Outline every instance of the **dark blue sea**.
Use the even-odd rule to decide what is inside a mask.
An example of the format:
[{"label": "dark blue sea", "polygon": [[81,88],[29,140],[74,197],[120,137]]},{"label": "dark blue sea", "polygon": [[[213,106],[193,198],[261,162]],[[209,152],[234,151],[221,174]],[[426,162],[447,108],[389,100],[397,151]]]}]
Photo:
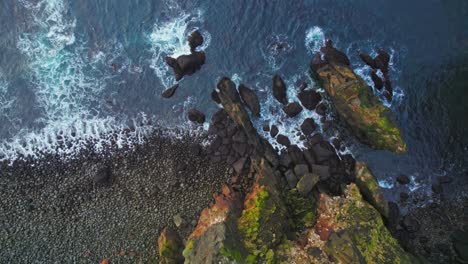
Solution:
[{"label": "dark blue sea", "polygon": [[[369,70],[358,58],[359,51],[375,54],[379,48],[391,53],[391,75],[395,91],[395,100],[389,105],[397,119],[408,147],[408,153],[401,155],[372,150],[350,139],[345,141],[348,149],[357,159],[368,161],[383,187],[394,193],[400,191],[431,192],[429,186],[439,176],[447,175],[457,180],[455,186],[464,186],[468,177],[468,14],[468,0],[307,0],[287,1],[203,0],[197,1],[150,0],[0,0],[0,161],[11,162],[23,158],[40,158],[45,152],[70,158],[84,148],[87,142],[92,142],[94,151],[103,151],[110,143],[120,147],[144,143],[145,135],[151,132],[153,125],[190,130],[206,129],[189,124],[185,112],[194,106],[210,116],[218,107],[209,96],[220,77],[227,76],[256,90],[262,100],[262,117],[254,122],[256,126],[281,122],[280,130],[290,135],[292,142],[299,142],[293,130],[306,117],[320,118],[313,112],[304,112],[293,120],[285,120],[277,114],[278,104],[272,99],[271,76],[279,73],[288,84],[290,101],[296,98],[296,83],[303,81],[321,91],[309,77],[308,68],[310,60],[327,38],[332,39],[337,47],[347,53],[355,70],[370,83]],[[176,83],[171,71],[164,63],[164,57],[190,53],[185,37],[197,28],[202,32],[206,42],[199,48],[207,53],[207,62],[199,72],[182,80],[175,96],[170,99],[162,99],[160,92]],[[412,180],[410,185],[399,187],[394,178],[400,174],[407,174]],[[325,133],[330,138],[341,137],[340,130],[333,127]],[[280,49],[275,48],[278,43],[286,44]]]}]

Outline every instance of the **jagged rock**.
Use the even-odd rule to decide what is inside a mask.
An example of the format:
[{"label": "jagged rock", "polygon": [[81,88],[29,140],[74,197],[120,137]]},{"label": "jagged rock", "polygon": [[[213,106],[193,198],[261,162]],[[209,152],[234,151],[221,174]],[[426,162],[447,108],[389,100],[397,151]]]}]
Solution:
[{"label": "jagged rock", "polygon": [[382,50],[378,50],[378,54],[374,59],[376,67],[381,70],[384,74],[385,75],[388,73],[389,69],[390,55],[386,52]]},{"label": "jagged rock", "polygon": [[168,98],[172,97],[178,88],[179,86],[179,84],[175,84],[175,85],[165,90],[161,93],[161,96],[164,98]]},{"label": "jagged rock", "polygon": [[239,95],[234,83],[228,78],[224,77],[219,81],[217,86],[219,97],[225,111],[236,126],[242,129],[245,134],[250,145],[252,145],[253,149],[257,155],[265,157],[275,167],[279,165],[278,156],[274,149],[261,138],[251,121],[249,116],[242,103]]},{"label": "jagged rock", "polygon": [[356,185],[350,183],[344,191],[344,196],[338,197],[330,197],[321,193],[319,209],[319,218],[316,225],[316,231],[320,236],[322,240],[327,241],[324,249],[329,258],[339,263],[420,263],[420,261],[410,254],[404,251],[396,240],[385,226],[382,218],[378,211],[364,201]]},{"label": "jagged rock", "polygon": [[365,53],[360,53],[359,55],[362,61],[372,68],[372,69],[376,69],[377,68],[376,64],[374,60],[369,54]]},{"label": "jagged rock", "polygon": [[299,181],[296,187],[300,194],[301,193],[303,195],[307,195],[313,188],[317,183],[319,181],[319,177],[317,174],[313,173],[305,173]]},{"label": "jagged rock", "polygon": [[241,216],[238,221],[238,227],[245,246],[250,254],[248,260],[238,260],[238,263],[276,263],[278,251],[276,250],[280,244],[284,242],[287,234],[291,228],[289,225],[290,220],[286,206],[280,193],[278,183],[280,179],[274,172],[271,166],[264,160],[256,161],[251,163],[257,174],[256,179],[251,191],[247,195],[244,201],[244,209]]},{"label": "jagged rock", "polygon": [[238,175],[240,175],[244,167],[247,160],[245,159],[247,158],[242,158],[240,159],[233,164],[233,167],[235,171]]},{"label": "jagged rock", "polygon": [[184,258],[182,254],[183,245],[182,241],[179,236],[176,232],[169,228],[165,228],[160,235],[158,239],[158,250],[160,258],[160,264],[173,264],[184,263]]},{"label": "jagged rock", "polygon": [[318,163],[320,164],[328,160],[332,157],[337,155],[336,154],[334,148],[326,141],[321,141],[318,143],[313,145],[311,148]]},{"label": "jagged rock", "polygon": [[351,65],[347,55],[333,47],[333,43],[331,40],[327,40],[324,47],[323,46],[320,50],[324,55],[325,61],[328,63],[339,64],[347,66]]},{"label": "jagged rock", "polygon": [[193,232],[189,237],[183,252],[185,259],[185,263],[228,263],[233,258],[237,258],[244,259],[247,254],[246,250],[239,235],[237,224],[237,220],[241,213],[241,197],[228,187],[223,185],[221,194],[215,195],[213,204],[208,208],[203,209],[200,215],[197,226]]},{"label": "jagged rock", "polygon": [[270,135],[273,139],[274,138],[278,135],[279,131],[278,127],[276,125],[272,125],[271,129],[270,130]]},{"label": "jagged rock", "polygon": [[383,192],[378,183],[375,177],[364,162],[356,162],[355,168],[356,184],[365,200],[375,207],[378,212],[386,219],[388,219],[390,215],[390,212],[388,204],[384,197]]},{"label": "jagged rock", "polygon": [[188,110],[188,119],[193,122],[197,123],[202,124],[205,122],[205,115],[200,111],[196,109],[192,109]]},{"label": "jagged rock", "polygon": [[396,180],[399,184],[404,185],[405,185],[410,183],[410,178],[406,175],[400,175],[398,176],[397,176]]},{"label": "jagged rock", "polygon": [[291,144],[289,138],[286,136],[281,134],[277,136],[277,142],[282,145],[285,146],[290,146]]},{"label": "jagged rock", "polygon": [[255,92],[243,84],[240,84],[239,89],[239,93],[243,101],[252,113],[254,115],[258,117],[260,116],[260,104],[257,96]]},{"label": "jagged rock", "polygon": [[298,95],[298,97],[300,101],[305,108],[309,110],[314,110],[318,104],[322,99],[321,95],[317,92],[313,90],[302,90]]},{"label": "jagged rock", "polygon": [[297,102],[292,102],[294,103],[290,103],[283,107],[283,111],[290,117],[294,117],[298,115],[302,110],[302,109],[301,105]]},{"label": "jagged rock", "polygon": [[164,58],[166,62],[173,70],[175,75],[176,81],[180,80],[186,75],[191,75],[200,69],[205,62],[205,52],[196,52],[196,51],[191,54],[187,55],[181,55],[176,59],[169,57]]},{"label": "jagged rock", "polygon": [[287,89],[285,84],[281,77],[277,75],[274,75],[273,78],[273,95],[278,101],[284,105],[285,105],[288,103],[287,96]]},{"label": "jagged rock", "polygon": [[214,90],[211,92],[211,96],[212,100],[218,104],[221,104],[221,102],[218,94],[216,90]]},{"label": "jagged rock", "polygon": [[322,67],[315,71],[323,85],[324,88],[331,98],[335,108],[341,120],[345,121],[349,127],[360,141],[378,149],[386,149],[398,153],[406,152],[406,146],[402,139],[400,132],[391,116],[390,110],[381,104],[377,97],[373,94],[371,88],[367,86],[364,80],[355,74],[349,66],[342,62],[336,62],[332,60]]},{"label": "jagged rock", "polygon": [[311,118],[306,118],[303,122],[301,126],[301,131],[307,136],[311,135],[316,129],[317,127],[313,119]]},{"label": "jagged rock", "polygon": [[384,83],[382,79],[374,72],[376,71],[372,71],[371,74],[371,78],[374,84],[374,88],[380,91],[384,87]]},{"label": "jagged rock", "polygon": [[194,52],[196,48],[202,45],[204,41],[204,39],[201,33],[197,30],[195,31],[194,31],[189,35],[188,39],[187,39],[192,53],[193,52]]}]

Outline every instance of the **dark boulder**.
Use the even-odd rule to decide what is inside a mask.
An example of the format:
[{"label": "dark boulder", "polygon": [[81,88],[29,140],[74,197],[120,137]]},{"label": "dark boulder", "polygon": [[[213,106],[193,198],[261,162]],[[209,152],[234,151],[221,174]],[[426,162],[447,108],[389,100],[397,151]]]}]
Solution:
[{"label": "dark boulder", "polygon": [[193,122],[197,123],[202,124],[205,122],[205,115],[200,111],[196,109],[190,109],[188,112],[188,119]]},{"label": "dark boulder", "polygon": [[239,89],[239,93],[242,100],[252,113],[254,115],[258,117],[260,116],[260,105],[259,100],[255,92],[243,84],[240,84]]},{"label": "dark boulder", "polygon": [[313,119],[312,118],[308,118],[304,120],[301,126],[301,129],[303,133],[307,136],[312,134],[315,130],[317,127]]},{"label": "dark boulder", "polygon": [[340,64],[348,66],[350,65],[350,62],[346,54],[338,50],[333,46],[333,42],[331,40],[327,40],[325,46],[321,48],[321,51],[324,55],[326,62],[331,63]]},{"label": "dark boulder", "polygon": [[194,52],[189,55],[181,55],[176,59],[169,57],[165,57],[166,63],[173,69],[175,76],[177,82],[186,75],[191,75],[200,69],[205,62],[205,52]]},{"label": "dark boulder", "polygon": [[271,129],[270,130],[270,135],[273,139],[274,138],[278,135],[279,131],[278,127],[276,125],[272,125]]},{"label": "dark boulder", "polygon": [[322,115],[320,116],[325,116],[326,114],[327,108],[325,104],[323,103],[319,103],[316,108],[315,110],[317,114]]},{"label": "dark boulder", "polygon": [[410,178],[406,175],[399,175],[398,177],[397,175],[397,179],[396,177],[397,182],[403,185],[409,184],[410,182]]},{"label": "dark boulder", "polygon": [[317,92],[313,90],[302,90],[298,95],[298,97],[304,107],[309,110],[314,110],[318,104],[322,99],[321,95]]},{"label": "dark boulder", "polygon": [[439,183],[433,183],[431,187],[432,190],[434,194],[438,194],[442,193],[443,189],[442,190],[442,185]]},{"label": "dark boulder", "polygon": [[179,86],[179,84],[176,84],[170,88],[164,90],[161,94],[162,97],[164,98],[168,98],[172,97],[175,93]]},{"label": "dark boulder", "polygon": [[295,85],[297,86],[297,87],[299,91],[304,91],[308,86],[308,85],[305,81],[301,81]]},{"label": "dark boulder", "polygon": [[303,110],[301,105],[297,102],[292,102],[294,103],[290,103],[284,107],[283,106],[283,111],[290,117],[294,117],[296,116]]},{"label": "dark boulder", "polygon": [[285,84],[281,77],[277,75],[274,75],[273,78],[273,95],[278,101],[284,105],[285,105],[288,103],[287,96],[287,89]]},{"label": "dark boulder", "polygon": [[389,69],[390,56],[386,51],[380,50],[379,50],[377,55],[374,60],[377,68],[381,70],[384,74],[388,73]]},{"label": "dark boulder", "polygon": [[189,35],[188,40],[189,45],[192,52],[194,52],[196,48],[202,45],[204,41],[204,39],[201,33],[197,30],[193,32]]},{"label": "dark boulder", "polygon": [[282,145],[286,146],[290,146],[291,144],[289,138],[286,136],[281,134],[277,136],[277,142]]},{"label": "dark boulder", "polygon": [[384,88],[384,83],[382,79],[377,75],[375,71],[372,71],[371,74],[371,78],[374,84],[374,88],[378,90],[382,90],[383,86]]},{"label": "dark boulder", "polygon": [[360,53],[359,56],[364,63],[365,63],[373,69],[375,69],[377,68],[376,64],[374,60],[369,54],[365,53]]}]

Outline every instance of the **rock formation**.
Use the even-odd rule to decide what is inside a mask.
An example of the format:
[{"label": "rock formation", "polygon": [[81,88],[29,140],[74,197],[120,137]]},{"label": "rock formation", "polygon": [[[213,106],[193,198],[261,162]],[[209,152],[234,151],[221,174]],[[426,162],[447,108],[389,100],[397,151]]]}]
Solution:
[{"label": "rock formation", "polygon": [[[363,79],[356,75],[339,53],[338,55],[325,56],[326,61],[312,61],[311,68],[319,80],[330,97],[337,112],[342,121],[344,121],[360,141],[374,148],[381,149],[386,149],[396,153],[402,153],[406,151],[406,146],[402,138],[401,133],[391,115],[390,110],[383,106],[367,85]],[[333,54],[337,52],[329,47],[326,51],[331,50]]]}]

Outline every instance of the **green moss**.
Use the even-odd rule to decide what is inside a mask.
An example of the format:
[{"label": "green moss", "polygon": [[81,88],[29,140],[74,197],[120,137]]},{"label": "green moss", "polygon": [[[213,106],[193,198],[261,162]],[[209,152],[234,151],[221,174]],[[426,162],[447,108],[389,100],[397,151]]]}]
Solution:
[{"label": "green moss", "polygon": [[239,231],[243,234],[246,239],[246,247],[249,249],[256,249],[255,241],[257,240],[258,233],[261,223],[261,215],[265,212],[261,212],[268,210],[267,214],[276,209],[274,207],[270,208],[265,208],[265,201],[269,198],[269,194],[264,187],[258,191],[253,199],[249,200],[245,210],[243,211],[241,216],[238,222]]},{"label": "green moss", "polygon": [[290,211],[294,224],[296,231],[301,231],[305,228],[310,228],[314,226],[316,220],[316,216],[317,203],[315,198],[311,195],[305,197],[300,194],[295,188],[286,193],[285,197],[286,203]]},{"label": "green moss", "polygon": [[194,245],[194,240],[192,239],[190,239],[187,243],[182,253],[184,257],[185,257],[191,254],[192,249],[193,251]]},{"label": "green moss", "polygon": [[368,205],[364,203],[358,189],[353,187],[348,194],[352,198],[350,202],[344,206],[343,211],[345,212],[337,221],[345,221],[349,226],[345,229],[356,243],[357,248],[367,263],[414,263],[414,258],[405,252],[398,243],[385,226],[381,217],[378,212]]},{"label": "green moss", "polygon": [[242,251],[237,249],[229,248],[222,247],[220,250],[220,253],[224,256],[231,260],[234,260],[242,263],[245,260],[244,255]]}]

